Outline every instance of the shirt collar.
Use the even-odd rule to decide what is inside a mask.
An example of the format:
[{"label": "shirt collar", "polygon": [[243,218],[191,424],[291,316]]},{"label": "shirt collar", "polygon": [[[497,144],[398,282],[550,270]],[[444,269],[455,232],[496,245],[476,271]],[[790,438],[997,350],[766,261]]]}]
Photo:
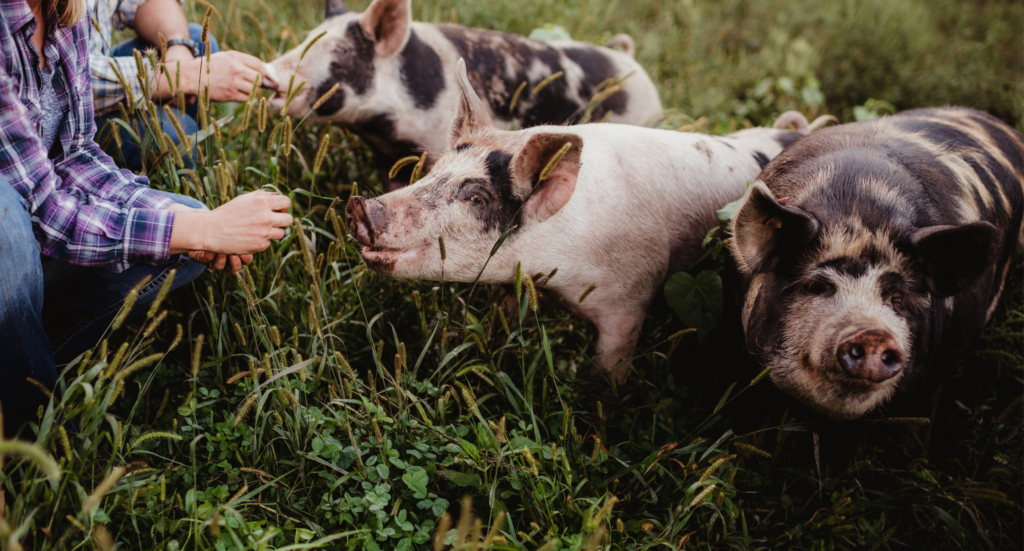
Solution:
[{"label": "shirt collar", "polygon": [[0,11],[7,23],[10,31],[13,33],[21,29],[25,26],[35,21],[34,15],[28,5],[27,0],[0,0]]}]

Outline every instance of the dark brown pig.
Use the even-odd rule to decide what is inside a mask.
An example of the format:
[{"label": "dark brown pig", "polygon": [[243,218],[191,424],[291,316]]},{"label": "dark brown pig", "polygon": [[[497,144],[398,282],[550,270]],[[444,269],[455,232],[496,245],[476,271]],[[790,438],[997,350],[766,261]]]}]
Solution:
[{"label": "dark brown pig", "polygon": [[834,420],[853,420],[875,412],[920,417],[933,416],[943,380],[954,370],[993,312],[1012,264],[1021,258],[1024,247],[1024,136],[988,114],[956,107],[909,111],[880,119],[828,128],[801,139],[769,163],[747,194],[733,222],[732,250],[745,280],[742,319],[749,351],[772,368],[770,377],[778,388]]}]

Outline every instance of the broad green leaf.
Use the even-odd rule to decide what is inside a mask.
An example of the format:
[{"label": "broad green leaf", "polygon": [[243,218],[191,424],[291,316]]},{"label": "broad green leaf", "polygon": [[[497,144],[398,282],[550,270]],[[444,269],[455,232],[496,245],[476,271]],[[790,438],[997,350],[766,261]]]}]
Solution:
[{"label": "broad green leaf", "polygon": [[723,305],[723,294],[721,277],[716,273],[706,269],[695,277],[687,273],[679,273],[672,276],[666,284],[664,292],[667,302],[684,324],[697,330],[698,338],[702,341],[720,322]]}]

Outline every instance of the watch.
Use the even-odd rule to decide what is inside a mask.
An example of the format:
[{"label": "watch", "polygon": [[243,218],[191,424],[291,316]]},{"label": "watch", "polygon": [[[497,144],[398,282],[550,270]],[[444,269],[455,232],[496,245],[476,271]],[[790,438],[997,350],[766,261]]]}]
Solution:
[{"label": "watch", "polygon": [[203,48],[201,44],[189,38],[174,38],[166,41],[167,47],[182,45],[187,47],[191,50],[193,57],[201,57],[203,53]]}]

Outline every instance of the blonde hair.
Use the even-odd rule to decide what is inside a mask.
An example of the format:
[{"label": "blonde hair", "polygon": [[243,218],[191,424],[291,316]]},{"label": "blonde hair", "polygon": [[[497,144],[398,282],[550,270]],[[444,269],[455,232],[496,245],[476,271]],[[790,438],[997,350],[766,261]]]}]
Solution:
[{"label": "blonde hair", "polygon": [[42,6],[42,11],[47,18],[55,16],[61,26],[71,27],[87,15],[87,6],[85,0],[28,0],[30,7]]}]

